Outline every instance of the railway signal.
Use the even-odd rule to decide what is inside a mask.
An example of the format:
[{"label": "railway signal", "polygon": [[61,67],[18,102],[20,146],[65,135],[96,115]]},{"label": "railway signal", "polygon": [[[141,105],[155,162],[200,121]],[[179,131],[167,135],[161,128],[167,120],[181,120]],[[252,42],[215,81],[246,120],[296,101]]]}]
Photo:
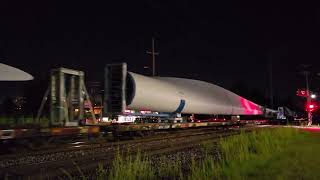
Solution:
[{"label": "railway signal", "polygon": [[296,95],[299,96],[304,97],[308,97],[308,93],[309,94],[307,90],[303,89],[299,89],[296,91]]},{"label": "railway signal", "polygon": [[311,103],[307,105],[306,111],[310,112],[314,111],[317,107],[314,103]]},{"label": "railway signal", "polygon": [[308,81],[307,83],[307,89],[299,89],[296,91],[296,95],[301,97],[305,97],[306,99],[306,111],[308,114],[308,126],[311,126],[312,124],[312,112],[314,112],[317,108],[316,104],[313,103],[314,99],[316,99],[317,96],[316,95],[311,93],[309,90],[308,85]]}]

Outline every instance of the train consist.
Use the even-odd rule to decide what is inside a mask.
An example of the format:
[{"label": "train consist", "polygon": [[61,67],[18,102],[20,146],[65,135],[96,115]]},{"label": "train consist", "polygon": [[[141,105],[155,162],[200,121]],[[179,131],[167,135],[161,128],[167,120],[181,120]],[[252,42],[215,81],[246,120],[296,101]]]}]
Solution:
[{"label": "train consist", "polygon": [[[50,86],[46,92],[40,107],[37,118],[40,122],[41,112],[47,99],[49,99],[50,111],[50,126],[42,129],[4,129],[0,130],[0,139],[4,140],[20,138],[26,138],[44,136],[53,136],[77,134],[81,133],[96,134],[102,131],[140,131],[211,126],[218,126],[233,125],[241,123],[266,123],[266,118],[272,118],[276,117],[277,111],[265,108],[227,90],[221,87],[202,81],[190,79],[167,77],[150,77],[127,71],[127,66],[125,62],[120,64],[113,64],[105,66],[105,74],[103,107],[102,116],[94,116],[94,109],[90,100],[89,95],[84,85],[84,72],[62,68],[56,69],[51,72]],[[85,112],[92,114],[88,117],[85,117]]]}]

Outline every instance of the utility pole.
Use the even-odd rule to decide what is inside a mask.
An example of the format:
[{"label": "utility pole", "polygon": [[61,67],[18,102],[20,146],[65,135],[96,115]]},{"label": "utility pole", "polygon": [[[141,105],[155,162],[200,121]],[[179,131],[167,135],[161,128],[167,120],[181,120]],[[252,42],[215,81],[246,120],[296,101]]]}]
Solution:
[{"label": "utility pole", "polygon": [[149,51],[147,51],[147,54],[151,54],[152,56],[152,76],[155,76],[155,56],[160,54],[157,52],[155,52],[154,38],[152,38],[152,48],[151,52]]},{"label": "utility pole", "polygon": [[269,86],[270,90],[269,88],[270,102],[270,107],[272,110],[274,106],[273,95],[273,72],[272,67],[273,69],[272,65],[273,67],[272,62],[272,55],[270,55],[269,58]]}]

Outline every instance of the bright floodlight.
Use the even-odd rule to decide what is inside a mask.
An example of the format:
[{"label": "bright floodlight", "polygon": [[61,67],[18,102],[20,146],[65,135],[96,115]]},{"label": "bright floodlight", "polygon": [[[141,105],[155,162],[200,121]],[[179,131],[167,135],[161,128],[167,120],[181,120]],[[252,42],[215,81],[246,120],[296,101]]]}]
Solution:
[{"label": "bright floodlight", "polygon": [[24,81],[33,80],[33,76],[21,70],[14,67],[13,67],[0,63],[0,81]]},{"label": "bright floodlight", "polygon": [[311,96],[309,96],[313,99],[317,97],[316,96],[315,94],[311,94]]}]

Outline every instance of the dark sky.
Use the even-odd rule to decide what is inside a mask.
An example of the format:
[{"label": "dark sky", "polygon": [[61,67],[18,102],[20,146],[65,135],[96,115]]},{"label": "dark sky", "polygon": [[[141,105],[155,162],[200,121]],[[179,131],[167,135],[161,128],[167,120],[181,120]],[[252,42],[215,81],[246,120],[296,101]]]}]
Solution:
[{"label": "dark sky", "polygon": [[[160,54],[157,58],[157,74],[161,76],[172,76],[194,78],[214,83],[226,88],[230,89],[234,83],[241,81],[246,82],[250,88],[256,88],[266,91],[268,87],[268,62],[272,59],[275,92],[282,95],[294,95],[297,87],[304,86],[303,77],[298,72],[301,64],[311,64],[314,68],[320,65],[319,41],[320,37],[320,10],[314,5],[301,2],[286,1],[262,4],[258,1],[212,1],[208,3],[187,0],[177,1],[172,0],[168,1],[139,0],[123,1],[106,1],[102,4],[89,1],[82,2],[78,1],[58,3],[57,1],[8,1],[0,2],[0,61],[19,68],[31,73],[37,80],[45,78],[51,68],[62,66],[86,71],[88,80],[101,80],[104,64],[124,61],[128,63],[129,70],[140,73],[149,73],[142,67],[151,65],[151,57],[145,53],[151,48],[151,37],[156,37],[156,47]],[[316,87],[320,79],[313,78],[311,86]]]}]

